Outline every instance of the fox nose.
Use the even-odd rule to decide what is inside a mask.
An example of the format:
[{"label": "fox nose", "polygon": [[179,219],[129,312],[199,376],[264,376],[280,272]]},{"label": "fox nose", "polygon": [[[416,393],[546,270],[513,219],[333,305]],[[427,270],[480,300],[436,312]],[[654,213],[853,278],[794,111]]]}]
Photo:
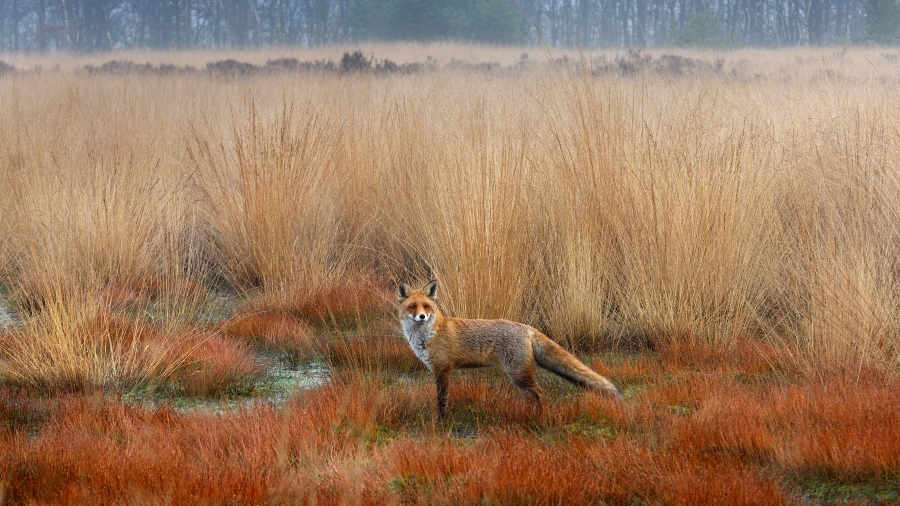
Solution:
[{"label": "fox nose", "polygon": [[418,314],[416,319],[419,321],[425,321],[427,316],[426,315],[425,313]]}]

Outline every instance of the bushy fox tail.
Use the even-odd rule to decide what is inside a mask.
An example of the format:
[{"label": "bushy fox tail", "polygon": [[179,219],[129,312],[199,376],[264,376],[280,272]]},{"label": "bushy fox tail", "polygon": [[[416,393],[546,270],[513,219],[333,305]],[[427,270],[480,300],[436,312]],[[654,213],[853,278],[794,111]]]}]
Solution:
[{"label": "bushy fox tail", "polygon": [[618,387],[609,379],[595,372],[567,351],[543,334],[535,333],[533,342],[534,356],[538,365],[582,387],[606,393],[620,399],[622,395]]}]

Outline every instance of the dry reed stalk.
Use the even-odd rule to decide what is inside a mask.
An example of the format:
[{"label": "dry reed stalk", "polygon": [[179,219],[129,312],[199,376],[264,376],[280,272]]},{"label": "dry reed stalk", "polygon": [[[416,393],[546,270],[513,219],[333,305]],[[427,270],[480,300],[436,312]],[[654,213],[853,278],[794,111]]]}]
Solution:
[{"label": "dry reed stalk", "polygon": [[4,381],[47,389],[90,389],[98,387],[118,387],[143,384],[149,381],[164,382],[181,367],[190,352],[206,339],[196,329],[185,328],[183,320],[174,315],[163,326],[144,321],[128,321],[109,311],[95,298],[59,293],[54,293],[45,299],[41,312],[23,318],[22,326],[9,329],[0,359]]},{"label": "dry reed stalk", "polygon": [[113,284],[134,291],[151,279],[168,276],[195,262],[242,288],[261,286],[269,297],[298,305],[329,296],[334,287],[352,286],[359,271],[405,281],[441,277],[441,303],[454,316],[510,318],[534,324],[568,346],[595,349],[634,342],[656,346],[671,341],[708,342],[735,350],[746,337],[760,337],[785,346],[811,371],[872,366],[896,371],[898,288],[896,276],[897,121],[885,112],[893,91],[882,77],[897,65],[892,59],[864,51],[818,56],[809,52],[777,51],[775,64],[754,52],[726,54],[734,74],[669,76],[643,72],[633,76],[569,74],[440,72],[410,76],[260,75],[219,81],[207,76],[91,76],[66,73],[19,75],[0,81],[0,94],[16,98],[1,104],[3,178],[10,198],[0,208],[6,253],[0,276],[39,306],[42,291],[108,290]]},{"label": "dry reed stalk", "polygon": [[342,277],[353,254],[342,248],[348,239],[340,226],[339,171],[342,159],[341,130],[337,124],[316,111],[298,111],[288,104],[273,122],[266,122],[252,102],[247,117],[234,120],[232,134],[228,140],[210,140],[195,132],[196,147],[191,150],[191,158],[196,168],[197,189],[203,200],[203,219],[212,230],[223,275],[238,289],[263,288],[269,296],[284,303],[305,303]]}]

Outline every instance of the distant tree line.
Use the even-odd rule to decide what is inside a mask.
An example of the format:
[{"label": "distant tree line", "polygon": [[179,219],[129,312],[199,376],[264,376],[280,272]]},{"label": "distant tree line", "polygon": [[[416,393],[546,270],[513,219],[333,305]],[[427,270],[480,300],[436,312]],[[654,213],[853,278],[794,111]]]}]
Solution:
[{"label": "distant tree line", "polygon": [[310,46],[378,40],[466,40],[505,44],[536,43],[569,47],[646,47],[676,45],[717,47],[811,45],[875,42],[883,44],[900,43],[900,0],[0,0],[0,51],[97,51],[120,49],[258,48],[284,46]]}]

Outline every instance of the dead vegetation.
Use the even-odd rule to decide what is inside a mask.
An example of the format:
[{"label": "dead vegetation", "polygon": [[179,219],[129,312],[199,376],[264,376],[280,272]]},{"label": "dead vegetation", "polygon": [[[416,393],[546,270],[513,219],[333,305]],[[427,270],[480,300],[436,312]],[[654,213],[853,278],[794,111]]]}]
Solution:
[{"label": "dead vegetation", "polygon": [[[0,490],[12,503],[228,502],[411,503],[527,503],[778,504],[841,495],[852,503],[900,498],[900,411],[896,394],[900,356],[898,254],[900,123],[888,113],[896,83],[850,61],[865,54],[786,60],[773,69],[690,55],[629,55],[556,60],[520,57],[507,66],[471,60],[411,67],[349,51],[342,60],[273,58],[266,65],[221,59],[204,71],[116,61],[88,72],[11,72],[1,77],[0,124],[0,279],[3,309],[17,312],[16,324],[0,327]],[[435,422],[433,382],[395,330],[394,282],[419,282],[439,277],[443,310],[454,316],[513,319],[535,325],[623,386],[627,399],[620,404],[582,392],[542,375],[551,409],[541,416],[509,383],[490,372],[463,372],[453,383],[449,421]],[[274,357],[299,365],[317,359],[332,368],[331,382],[277,403],[264,401],[212,413],[184,411],[173,404],[136,405],[123,393],[150,387],[180,397],[250,398]],[[843,58],[839,72],[820,63]]]},{"label": "dead vegetation", "polygon": [[[433,418],[433,387],[427,379],[399,381],[391,361],[380,362],[381,375],[340,374],[329,384],[302,395],[282,409],[264,403],[224,414],[182,413],[168,405],[149,410],[100,396],[63,396],[38,400],[7,389],[0,391],[0,460],[8,501],[25,502],[103,503],[125,501],[223,502],[412,503],[539,502],[698,504],[782,504],[799,500],[809,482],[832,483],[835,489],[865,483],[890,502],[898,499],[897,471],[900,460],[900,422],[895,380],[869,372],[855,378],[839,374],[810,380],[800,375],[773,380],[766,371],[752,372],[759,357],[748,353],[728,366],[685,360],[673,368],[665,350],[657,359],[645,355],[603,357],[616,370],[642,371],[640,378],[625,382],[628,399],[623,403],[580,393],[547,375],[550,409],[542,416],[500,376],[468,371],[454,386],[449,420],[437,425]],[[790,366],[776,361],[774,370]]]}]

